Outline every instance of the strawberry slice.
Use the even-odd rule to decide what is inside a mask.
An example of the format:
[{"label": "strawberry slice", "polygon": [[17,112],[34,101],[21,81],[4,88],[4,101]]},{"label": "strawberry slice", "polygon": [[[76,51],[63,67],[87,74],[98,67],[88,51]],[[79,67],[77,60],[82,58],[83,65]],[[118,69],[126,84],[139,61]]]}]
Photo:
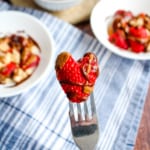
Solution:
[{"label": "strawberry slice", "polygon": [[27,70],[25,69],[33,68],[37,67],[40,61],[40,57],[37,55],[31,55],[27,60],[25,64],[22,65],[22,69]]},{"label": "strawberry slice", "polygon": [[122,33],[117,30],[116,32],[115,32],[111,35],[110,35],[108,40],[115,45],[123,49],[128,49],[128,44],[126,40],[122,35]]},{"label": "strawberry slice", "polygon": [[115,13],[115,16],[119,16],[117,15],[124,17],[132,17],[133,15],[131,11],[119,10],[118,9]]},{"label": "strawberry slice", "polygon": [[81,85],[85,83],[86,81],[86,79],[84,78],[80,69],[80,65],[73,59],[69,53],[66,52],[62,53],[58,56],[58,57],[56,61],[56,67],[55,65],[57,77],[60,82],[68,82],[72,84],[79,84]]},{"label": "strawberry slice", "polygon": [[146,47],[142,44],[138,42],[133,40],[129,40],[129,43],[131,47],[131,50],[136,53],[144,52],[145,48]]},{"label": "strawberry slice", "polygon": [[72,57],[70,53],[66,52],[61,52],[63,53],[59,54],[56,60],[56,64],[55,67],[57,79],[58,79],[61,85],[69,100],[72,102],[81,103],[79,102],[85,101],[93,90],[93,87],[95,83],[98,76],[98,72],[99,72],[98,68],[98,64],[96,56],[92,53],[88,53],[83,56],[83,58],[82,58],[77,61],[75,61]]},{"label": "strawberry slice", "polygon": [[137,27],[139,28],[134,27],[130,27],[129,32],[130,35],[135,37],[138,38],[148,38],[148,34],[146,28],[142,27]]},{"label": "strawberry slice", "polygon": [[5,76],[7,76],[7,77],[11,75],[12,73],[17,67],[16,63],[12,62],[11,62],[5,66],[5,69],[4,67],[0,73]]}]

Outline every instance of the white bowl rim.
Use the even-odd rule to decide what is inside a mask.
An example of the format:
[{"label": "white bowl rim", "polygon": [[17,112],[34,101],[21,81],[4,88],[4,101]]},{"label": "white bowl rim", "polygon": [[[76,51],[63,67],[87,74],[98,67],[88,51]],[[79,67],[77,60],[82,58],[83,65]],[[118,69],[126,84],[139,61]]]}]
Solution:
[{"label": "white bowl rim", "polygon": [[58,4],[70,3],[79,2],[84,0],[36,0],[34,1],[39,1],[45,3],[43,2],[48,3],[53,3],[57,4],[60,3]]},{"label": "white bowl rim", "polygon": [[62,0],[64,1],[56,0],[34,0],[34,1],[36,4],[44,9],[54,11],[58,11],[68,9],[81,3],[83,0]]},{"label": "white bowl rim", "polygon": [[[142,60],[150,60],[150,53],[142,53],[138,54],[131,52],[123,50],[122,50],[112,44],[108,41],[108,36],[107,39],[105,35],[105,37],[100,35],[101,31],[103,32],[107,29],[106,26],[104,28],[104,21],[105,23],[106,17],[110,17],[115,12],[116,9],[117,11],[117,6],[115,6],[112,10],[112,12],[110,16],[110,14],[112,5],[108,4],[111,3],[107,0],[102,0],[98,2],[93,9],[90,18],[90,22],[91,28],[95,36],[100,43],[106,48],[112,52],[122,57],[129,58],[129,59]],[[105,11],[107,14],[104,13],[104,8],[105,10],[108,9],[104,6],[110,7],[109,12],[108,14],[107,11]],[[103,15],[102,20],[98,18]],[[135,1],[136,5],[134,6],[138,6],[137,1]],[[96,24],[99,24],[99,28],[101,29],[98,29],[98,25]],[[100,28],[101,24],[103,27],[103,28]],[[144,0],[141,2],[145,1],[149,1],[147,0]],[[113,0],[114,2],[117,0]],[[119,2],[121,3],[124,1]],[[103,14],[101,14],[102,12],[103,12]],[[150,0],[149,3],[150,5]],[[134,13],[132,10],[131,11]],[[137,0],[139,1],[141,0]]]}]

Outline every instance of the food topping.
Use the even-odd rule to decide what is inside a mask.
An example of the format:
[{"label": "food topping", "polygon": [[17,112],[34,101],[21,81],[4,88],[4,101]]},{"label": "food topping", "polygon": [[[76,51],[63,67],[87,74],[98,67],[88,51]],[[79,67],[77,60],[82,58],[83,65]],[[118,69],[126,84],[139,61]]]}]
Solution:
[{"label": "food topping", "polygon": [[40,49],[37,43],[29,36],[23,32],[22,33],[21,31],[14,34],[10,34],[6,35],[0,37],[0,84],[13,85],[17,85],[28,78],[30,76],[31,76],[34,71],[37,67],[40,61]]},{"label": "food topping", "polygon": [[148,14],[142,13],[141,13],[137,15],[133,15],[132,12],[123,10],[120,10],[116,11],[113,17],[113,19],[111,23],[108,28],[109,39],[108,40],[115,45],[122,49],[137,53],[145,52],[149,52],[150,50],[150,17]]},{"label": "food topping", "polygon": [[70,53],[66,52],[61,52],[63,53],[59,54],[56,60],[56,64],[55,67],[57,79],[58,79],[63,89],[67,96],[70,101],[79,103],[86,100],[90,94],[93,90],[94,85],[97,78],[99,74],[99,70],[97,58],[96,58],[95,54],[94,54],[90,52],[86,53],[83,57],[77,61],[75,61],[72,57]]}]

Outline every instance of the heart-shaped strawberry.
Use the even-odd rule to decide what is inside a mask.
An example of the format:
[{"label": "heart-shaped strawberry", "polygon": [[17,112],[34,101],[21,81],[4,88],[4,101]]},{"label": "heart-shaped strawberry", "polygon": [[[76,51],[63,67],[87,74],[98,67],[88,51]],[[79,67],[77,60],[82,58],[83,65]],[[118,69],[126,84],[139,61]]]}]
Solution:
[{"label": "heart-shaped strawberry", "polygon": [[55,67],[57,79],[58,79],[63,89],[67,96],[70,101],[79,103],[86,100],[90,94],[93,90],[94,85],[97,78],[99,74],[99,70],[97,58],[96,58],[95,54],[94,54],[90,52],[86,53],[83,57],[77,61],[75,61],[72,57],[70,53],[66,52],[61,52],[63,53],[59,54],[56,60],[56,64]]}]

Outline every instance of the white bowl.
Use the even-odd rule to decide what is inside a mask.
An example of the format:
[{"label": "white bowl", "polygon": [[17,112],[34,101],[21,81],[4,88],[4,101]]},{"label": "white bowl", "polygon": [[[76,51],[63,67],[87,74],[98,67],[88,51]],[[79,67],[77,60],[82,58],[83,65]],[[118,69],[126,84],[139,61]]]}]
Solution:
[{"label": "white bowl", "polygon": [[32,87],[40,81],[45,76],[47,71],[51,64],[52,56],[54,49],[54,42],[52,37],[47,29],[39,20],[32,16],[28,14],[22,12],[16,11],[2,11],[4,12],[0,12],[0,21],[1,19],[0,28],[0,33],[14,33],[17,31],[24,31],[29,35],[37,42],[40,47],[41,51],[41,58],[40,62],[38,66],[31,76],[26,80],[18,85],[13,87],[7,88],[0,87],[0,97],[6,97],[15,95],[20,93]]},{"label": "white bowl", "polygon": [[132,11],[134,15],[138,14],[142,12],[146,13],[150,15],[150,0],[126,0],[122,1],[118,0],[110,0],[112,1],[106,0],[100,0],[97,4],[92,11],[90,21],[92,30],[97,39],[109,50],[118,55],[124,57],[131,59],[148,60],[150,59],[150,53],[142,53],[138,54],[120,49],[112,44],[108,41],[108,31],[107,33],[108,27],[108,22],[111,21],[107,18],[111,18],[111,17],[116,11],[120,9]]},{"label": "white bowl", "polygon": [[80,3],[82,0],[34,0],[36,4],[45,9],[55,11],[65,10],[66,9],[76,5]]}]

